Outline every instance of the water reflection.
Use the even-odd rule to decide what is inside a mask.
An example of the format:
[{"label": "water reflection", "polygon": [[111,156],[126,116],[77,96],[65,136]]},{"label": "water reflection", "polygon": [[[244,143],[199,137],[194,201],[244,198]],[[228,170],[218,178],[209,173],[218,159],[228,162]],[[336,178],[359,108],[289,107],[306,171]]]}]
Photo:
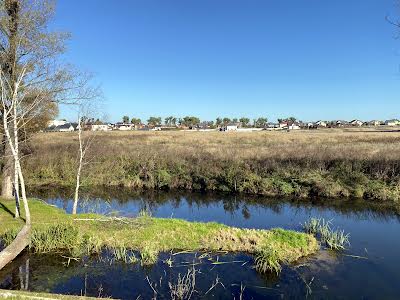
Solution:
[{"label": "water reflection", "polygon": [[30,263],[30,259],[28,253],[24,252],[16,259],[17,263],[13,263],[8,265],[0,272],[0,276],[4,277],[0,286],[0,288],[11,289],[25,290],[29,290],[29,285]]},{"label": "water reflection", "polygon": [[[268,210],[275,214],[280,214],[287,208],[296,213],[326,211],[328,210],[352,218],[389,220],[393,218],[400,220],[400,206],[392,203],[379,203],[361,200],[325,199],[297,199],[268,198],[259,196],[218,194],[210,193],[191,193],[157,192],[152,191],[141,193],[121,188],[115,189],[98,188],[94,190],[82,191],[79,206],[80,212],[96,212],[102,214],[117,214],[131,216],[140,211],[150,211],[156,216],[158,209],[163,217],[172,217],[175,211],[184,206],[193,210],[213,210],[217,206],[233,217],[241,214],[242,218],[247,220],[252,217],[252,211],[256,209]],[[30,194],[54,204],[68,212],[71,212],[73,191],[68,189],[37,189],[30,191]],[[168,215],[162,212],[162,207],[168,207]],[[186,212],[189,218],[190,213]]]},{"label": "water reflection", "polygon": [[[83,192],[79,208],[81,212],[94,212],[127,216],[136,216],[141,210],[150,211],[155,217],[174,217],[197,221],[214,221],[238,227],[257,228],[281,227],[291,229],[300,229],[300,225],[311,216],[323,217],[350,234],[351,248],[339,254],[324,250],[291,266],[286,266],[278,277],[274,274],[260,275],[252,268],[251,257],[241,254],[233,254],[223,257],[227,260],[250,261],[245,264],[212,265],[211,261],[204,261],[199,266],[201,273],[198,278],[198,294],[193,298],[212,299],[239,299],[242,283],[246,286],[244,299],[287,298],[345,298],[398,299],[400,292],[398,281],[400,277],[400,238],[400,208],[389,203],[382,204],[357,200],[316,200],[274,199],[251,196],[232,196],[217,194],[149,192],[141,194],[121,189],[113,190],[97,190]],[[79,294],[110,296],[126,299],[135,299],[140,294],[143,300],[153,297],[153,291],[146,280],[146,276],[153,282],[161,282],[156,288],[163,297],[168,298],[168,282],[176,279],[179,273],[183,274],[187,272],[187,262],[192,262],[196,254],[178,256],[172,269],[161,262],[171,255],[165,252],[154,266],[144,268],[139,265],[128,265],[120,263],[110,264],[92,257],[66,266],[60,256],[22,256],[6,269],[0,272],[0,288],[28,289],[38,291],[49,291],[68,294]],[[72,191],[52,189],[30,192],[50,203],[70,212],[72,207]],[[204,295],[218,276],[223,283],[206,295]]]}]

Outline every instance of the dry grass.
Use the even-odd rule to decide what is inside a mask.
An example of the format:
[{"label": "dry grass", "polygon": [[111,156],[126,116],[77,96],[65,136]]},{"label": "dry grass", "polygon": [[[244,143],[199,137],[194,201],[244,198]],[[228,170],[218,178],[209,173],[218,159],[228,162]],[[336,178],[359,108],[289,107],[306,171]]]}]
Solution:
[{"label": "dry grass", "polygon": [[[89,156],[91,163],[86,167],[86,185],[119,185],[137,188],[213,190],[271,195],[294,195],[302,197],[313,195],[332,197],[354,196],[375,199],[398,199],[400,194],[399,176],[400,172],[400,132],[392,130],[380,131],[365,129],[328,129],[320,130],[281,132],[185,132],[179,131],[157,132],[85,132],[86,135],[95,136]],[[75,133],[43,133],[34,136],[24,153],[31,155],[25,160],[25,167],[28,172],[28,183],[32,185],[47,185],[51,184],[74,185],[77,151],[77,137]]]},{"label": "dry grass", "polygon": [[[327,129],[323,130],[312,130],[284,132],[269,132],[265,131],[248,133],[236,132],[191,132],[183,131],[151,132],[140,131],[126,132],[107,132],[85,133],[91,135],[95,135],[93,150],[103,155],[113,153],[116,157],[128,153],[141,153],[149,151],[155,153],[172,153],[176,155],[184,155],[198,153],[209,155],[219,159],[262,159],[266,157],[279,159],[302,158],[310,158],[322,160],[333,159],[379,159],[396,160],[400,159],[400,152],[398,148],[400,144],[400,131],[382,131],[339,129]],[[67,150],[77,149],[77,137],[75,133],[43,133],[35,136],[32,141],[33,149],[47,153],[52,150],[59,151],[63,148]]]}]

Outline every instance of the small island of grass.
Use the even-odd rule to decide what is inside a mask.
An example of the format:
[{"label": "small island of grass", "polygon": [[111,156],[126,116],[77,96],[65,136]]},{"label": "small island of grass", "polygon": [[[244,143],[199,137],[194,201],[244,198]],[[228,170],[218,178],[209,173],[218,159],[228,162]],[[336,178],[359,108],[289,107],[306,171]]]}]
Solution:
[{"label": "small island of grass", "polygon": [[[62,210],[38,200],[30,200],[30,207],[33,221],[30,246],[30,250],[37,253],[62,252],[72,257],[77,257],[99,253],[104,249],[109,249],[116,258],[131,262],[137,260],[132,251],[140,252],[140,260],[142,264],[150,264],[157,261],[158,253],[168,251],[218,251],[243,252],[255,255],[256,268],[260,271],[274,271],[279,272],[281,263],[289,263],[315,252],[319,247],[317,241],[312,235],[289,230],[277,229],[266,230],[240,229],[216,223],[206,223],[192,222],[176,219],[155,218],[144,215],[136,218],[124,218],[110,217],[94,214],[69,215]],[[22,219],[14,219],[12,214],[14,202],[0,199],[0,237],[7,243],[12,241],[24,223]]]}]

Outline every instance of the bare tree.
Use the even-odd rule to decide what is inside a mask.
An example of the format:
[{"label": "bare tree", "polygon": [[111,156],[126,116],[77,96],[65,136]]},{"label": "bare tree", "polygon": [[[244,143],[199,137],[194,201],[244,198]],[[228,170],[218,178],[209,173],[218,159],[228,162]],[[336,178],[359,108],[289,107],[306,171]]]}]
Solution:
[{"label": "bare tree", "polygon": [[[92,99],[97,89],[89,88],[87,84],[91,79],[90,75],[79,72],[70,66],[58,63],[58,57],[65,52],[65,43],[70,35],[64,32],[50,32],[47,25],[55,13],[55,0],[1,0],[0,5],[0,67],[10,83],[15,82],[23,66],[25,65],[24,88],[29,91],[33,98],[41,98],[42,104],[45,98],[48,103],[75,103],[83,99]],[[2,196],[6,198],[12,198],[12,183],[13,171],[12,154],[4,135],[3,142],[5,147],[4,152],[4,164],[2,180]],[[38,116],[41,110],[30,110],[33,114],[25,116],[24,123],[33,122]],[[24,105],[28,106],[28,97],[26,97]],[[35,103],[34,107],[40,107]],[[14,181],[14,186],[18,185]]]},{"label": "bare tree", "polygon": [[80,73],[69,66],[63,66],[56,62],[57,57],[65,51],[65,41],[70,35],[63,33],[49,32],[47,25],[54,13],[54,0],[1,0],[0,5],[0,88],[1,100],[0,111],[3,122],[4,163],[6,167],[3,170],[2,196],[12,198],[12,179],[14,175],[14,187],[16,198],[16,210],[18,210],[20,198],[23,204],[25,213],[25,225],[11,244],[0,253],[0,269],[19,254],[29,244],[31,221],[19,151],[19,133],[25,130],[28,124],[37,118],[42,103],[79,103],[83,101],[89,101],[99,95],[98,88],[92,88],[89,84],[91,79],[89,75]]},{"label": "bare tree", "polygon": [[82,118],[81,117],[82,107],[81,105],[78,115],[78,124],[77,128],[78,132],[78,141],[79,145],[78,156],[78,162],[76,179],[76,183],[74,197],[74,201],[73,205],[72,214],[76,214],[77,213],[77,209],[79,197],[79,191],[81,184],[82,169],[87,162],[88,161],[85,161],[87,150],[89,149],[92,139],[89,135],[86,139],[83,136],[83,130],[85,125]]},{"label": "bare tree", "polygon": [[25,224],[12,243],[1,252],[0,253],[0,269],[2,269],[8,262],[12,260],[28,245],[31,228],[31,219],[29,207],[26,195],[25,183],[20,161],[20,156],[18,150],[18,130],[21,123],[20,121],[24,114],[24,113],[21,109],[21,104],[24,98],[24,94],[20,93],[21,85],[26,71],[22,71],[20,75],[12,86],[5,75],[0,69],[0,78],[1,100],[3,119],[2,123],[5,136],[13,157],[15,168],[21,191],[21,195],[25,213]]},{"label": "bare tree", "polygon": [[[65,42],[70,37],[68,33],[49,31],[48,24],[55,12],[55,0],[1,0],[0,5],[0,68],[11,85],[15,82],[24,66],[25,73],[23,85],[27,96],[29,92],[35,98],[39,97],[42,103],[46,98],[49,102],[60,103],[71,103],[84,98],[90,98],[89,91],[86,87],[88,76],[79,73],[70,66],[58,63],[58,57],[65,52]],[[13,157],[5,136],[3,136],[4,152],[4,164],[2,180],[2,196],[6,198],[12,198],[12,178],[14,174]],[[25,116],[25,123],[30,122],[38,116],[36,111],[29,109],[33,114]],[[26,97],[23,105],[28,106],[28,97]],[[40,107],[35,102],[34,107]],[[14,182],[14,188],[19,183]]]}]

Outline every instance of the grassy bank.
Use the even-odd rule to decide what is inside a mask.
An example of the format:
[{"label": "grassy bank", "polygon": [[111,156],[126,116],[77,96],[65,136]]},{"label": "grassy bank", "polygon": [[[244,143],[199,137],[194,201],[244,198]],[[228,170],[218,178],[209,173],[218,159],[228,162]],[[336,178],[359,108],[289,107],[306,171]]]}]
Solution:
[{"label": "grassy bank", "polygon": [[[237,133],[217,132],[124,132],[90,133],[94,138],[88,157],[90,163],[85,167],[84,182],[85,186],[123,186],[134,189],[176,189],[231,192],[272,196],[319,197],[352,197],[377,200],[400,201],[400,131],[381,131],[327,129],[311,131]],[[26,171],[27,181],[30,186],[48,185],[69,186],[74,185],[77,159],[77,138],[75,133],[43,133],[34,137],[23,151],[30,156],[25,159],[24,167]]]},{"label": "grassy bank", "polygon": [[[86,300],[101,299],[99,298],[85,297],[81,296],[63,295],[44,293],[40,293],[24,291],[8,290],[1,290],[0,288],[0,299],[21,300],[27,300],[25,299],[32,300],[62,300],[66,299],[79,300]],[[107,298],[110,299],[112,298]]]},{"label": "grassy bank", "polygon": [[[33,230],[30,246],[31,250],[38,253],[59,252],[72,257],[77,257],[99,253],[104,249],[109,249],[116,259],[132,262],[140,260],[142,264],[150,264],[156,261],[159,252],[168,251],[193,250],[246,252],[271,261],[275,264],[290,263],[317,250],[318,245],[314,237],[307,234],[279,229],[262,230],[239,229],[215,223],[201,223],[172,219],[153,218],[146,216],[131,219],[125,218],[107,218],[103,216],[92,214],[68,215],[63,211],[38,200],[31,200],[30,204],[33,223]],[[7,243],[13,239],[24,222],[21,220],[16,220],[12,218],[13,201],[0,201],[0,236]],[[140,257],[136,257],[132,251],[138,251]],[[278,271],[275,265],[271,265],[271,270]]]}]

